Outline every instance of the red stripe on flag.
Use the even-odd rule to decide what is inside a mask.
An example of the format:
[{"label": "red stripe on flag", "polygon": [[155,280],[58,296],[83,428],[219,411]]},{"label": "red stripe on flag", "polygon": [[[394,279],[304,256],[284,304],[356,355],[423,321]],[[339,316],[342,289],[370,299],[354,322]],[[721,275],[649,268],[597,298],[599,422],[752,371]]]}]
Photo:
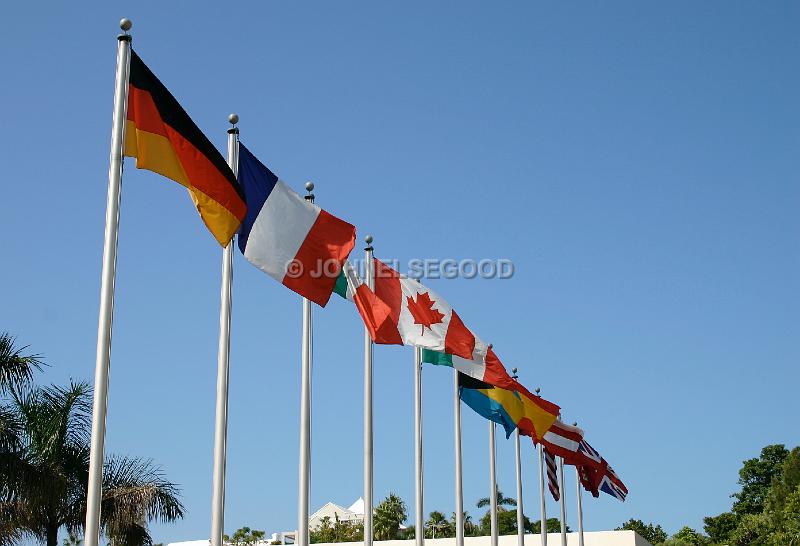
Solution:
[{"label": "red stripe on flag", "polygon": [[471,331],[465,326],[463,322],[454,310],[452,310],[449,325],[445,337],[445,352],[449,354],[459,356],[468,360],[472,360],[475,346],[475,338]]},{"label": "red stripe on flag", "polygon": [[294,259],[303,267],[297,277],[284,276],[283,284],[301,295],[323,307],[328,302],[344,262],[355,245],[355,227],[321,209],[318,216],[300,247]]}]

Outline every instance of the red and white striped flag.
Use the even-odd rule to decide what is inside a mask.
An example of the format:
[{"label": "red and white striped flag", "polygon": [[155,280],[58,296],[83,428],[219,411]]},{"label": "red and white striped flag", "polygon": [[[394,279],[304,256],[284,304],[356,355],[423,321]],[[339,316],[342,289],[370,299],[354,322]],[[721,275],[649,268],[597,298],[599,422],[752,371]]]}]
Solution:
[{"label": "red and white striped flag", "polygon": [[555,458],[553,454],[549,452],[547,448],[543,449],[547,471],[548,483],[549,490],[555,501],[559,501],[560,497],[560,492],[557,474],[557,468]]}]

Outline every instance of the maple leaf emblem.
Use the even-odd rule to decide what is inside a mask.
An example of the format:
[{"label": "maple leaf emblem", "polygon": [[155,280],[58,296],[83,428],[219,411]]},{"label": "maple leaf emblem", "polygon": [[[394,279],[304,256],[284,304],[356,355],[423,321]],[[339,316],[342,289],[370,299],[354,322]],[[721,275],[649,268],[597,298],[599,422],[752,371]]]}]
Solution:
[{"label": "maple leaf emblem", "polygon": [[422,326],[421,335],[424,335],[424,330],[427,326],[429,330],[433,324],[443,323],[444,315],[439,310],[432,308],[435,302],[431,300],[427,292],[418,294],[416,302],[412,297],[407,297],[407,306],[414,319],[414,323]]}]

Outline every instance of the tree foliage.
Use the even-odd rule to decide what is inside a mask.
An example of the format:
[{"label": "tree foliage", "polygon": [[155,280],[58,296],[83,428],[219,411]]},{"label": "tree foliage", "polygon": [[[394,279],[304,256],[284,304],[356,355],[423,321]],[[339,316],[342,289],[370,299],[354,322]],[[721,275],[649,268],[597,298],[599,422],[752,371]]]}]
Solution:
[{"label": "tree foliage", "polygon": [[[7,543],[12,543],[25,535],[51,546],[58,546],[58,531],[63,528],[75,536],[84,532],[88,478],[92,394],[88,384],[71,382],[67,387],[57,386],[8,390],[10,397],[2,402],[3,413],[13,422],[13,440],[0,447],[0,465],[4,480],[0,497],[0,526]],[[149,546],[153,543],[146,524],[153,520],[168,522],[182,518],[184,513],[176,486],[164,478],[162,470],[150,460],[111,456],[104,462],[101,506],[101,530],[113,546]]]},{"label": "tree foliage", "polygon": [[405,503],[399,496],[392,492],[376,507],[373,524],[375,538],[379,540],[389,540],[397,538],[400,529],[400,525],[406,521],[407,517],[407,509]]},{"label": "tree foliage", "polygon": [[[515,499],[510,497],[506,497],[497,487],[496,491],[497,497],[497,503],[498,507],[511,506],[516,507],[517,503]],[[488,507],[491,503],[491,499],[488,497],[483,497],[477,501],[476,506],[479,508]]]},{"label": "tree foliage", "polygon": [[328,515],[322,518],[318,528],[311,530],[309,538],[311,543],[325,543],[348,542],[354,542],[363,541],[364,531],[364,527],[363,522],[356,522],[345,520],[340,520],[336,515],[332,521]]},{"label": "tree foliage", "polygon": [[731,510],[740,517],[746,514],[760,514],[764,509],[764,504],[773,480],[781,475],[783,462],[789,454],[784,445],[777,445],[769,445],[763,448],[759,458],[754,458],[744,461],[743,466],[739,472],[739,484],[742,488],[739,492],[732,495],[735,499]]},{"label": "tree foliage", "polygon": [[264,540],[266,533],[262,530],[254,530],[247,526],[245,526],[236,530],[232,536],[223,535],[223,539],[225,543],[235,546],[251,546],[256,544],[260,541]]},{"label": "tree foliage", "polygon": [[668,536],[661,525],[649,523],[645,524],[642,520],[634,519],[630,519],[615,530],[631,530],[636,532],[643,538],[656,545],[667,540]]}]

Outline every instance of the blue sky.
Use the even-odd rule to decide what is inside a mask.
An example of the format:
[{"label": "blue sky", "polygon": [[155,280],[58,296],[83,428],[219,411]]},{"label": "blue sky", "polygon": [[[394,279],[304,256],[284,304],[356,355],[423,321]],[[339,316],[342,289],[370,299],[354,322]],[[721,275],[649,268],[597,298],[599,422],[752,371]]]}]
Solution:
[{"label": "blue sky", "polygon": [[[134,47],[219,148],[224,149],[227,113],[239,113],[242,142],[299,192],[306,179],[316,182],[317,203],[375,236],[376,255],[385,258],[509,258],[517,270],[512,280],[428,280],[528,386],[561,405],[566,419],[578,421],[632,490],[627,502],[586,499],[585,522],[589,530],[609,529],[632,517],[658,522],[671,532],[728,509],[741,461],[770,443],[797,444],[800,282],[798,146],[800,142],[799,5],[793,2],[504,2],[144,2],[12,3],[0,21],[0,58],[6,74],[0,94],[4,130],[0,134],[3,179],[0,330],[8,330],[48,359],[42,383],[93,378],[117,26],[121,15],[133,19]],[[220,252],[179,185],[128,164],[123,189],[108,426],[107,452],[154,458],[182,488],[188,515],[181,523],[152,526],[156,542],[206,538],[209,532]],[[226,531],[245,525],[273,532],[296,527],[296,508],[301,304],[296,296],[245,262],[237,251],[235,269]],[[315,310],[312,511],[328,500],[346,505],[361,495],[362,329],[353,308],[334,298],[325,310]],[[396,491],[413,507],[412,350],[381,346],[375,350],[375,497]],[[425,510],[453,511],[451,376],[446,369],[424,369]],[[476,500],[488,492],[486,422],[464,410],[465,504],[477,520]],[[536,463],[532,448],[524,443],[525,512],[538,516]],[[508,495],[514,492],[513,441],[498,445],[499,485]],[[570,525],[575,527],[572,473],[568,473]]]}]

